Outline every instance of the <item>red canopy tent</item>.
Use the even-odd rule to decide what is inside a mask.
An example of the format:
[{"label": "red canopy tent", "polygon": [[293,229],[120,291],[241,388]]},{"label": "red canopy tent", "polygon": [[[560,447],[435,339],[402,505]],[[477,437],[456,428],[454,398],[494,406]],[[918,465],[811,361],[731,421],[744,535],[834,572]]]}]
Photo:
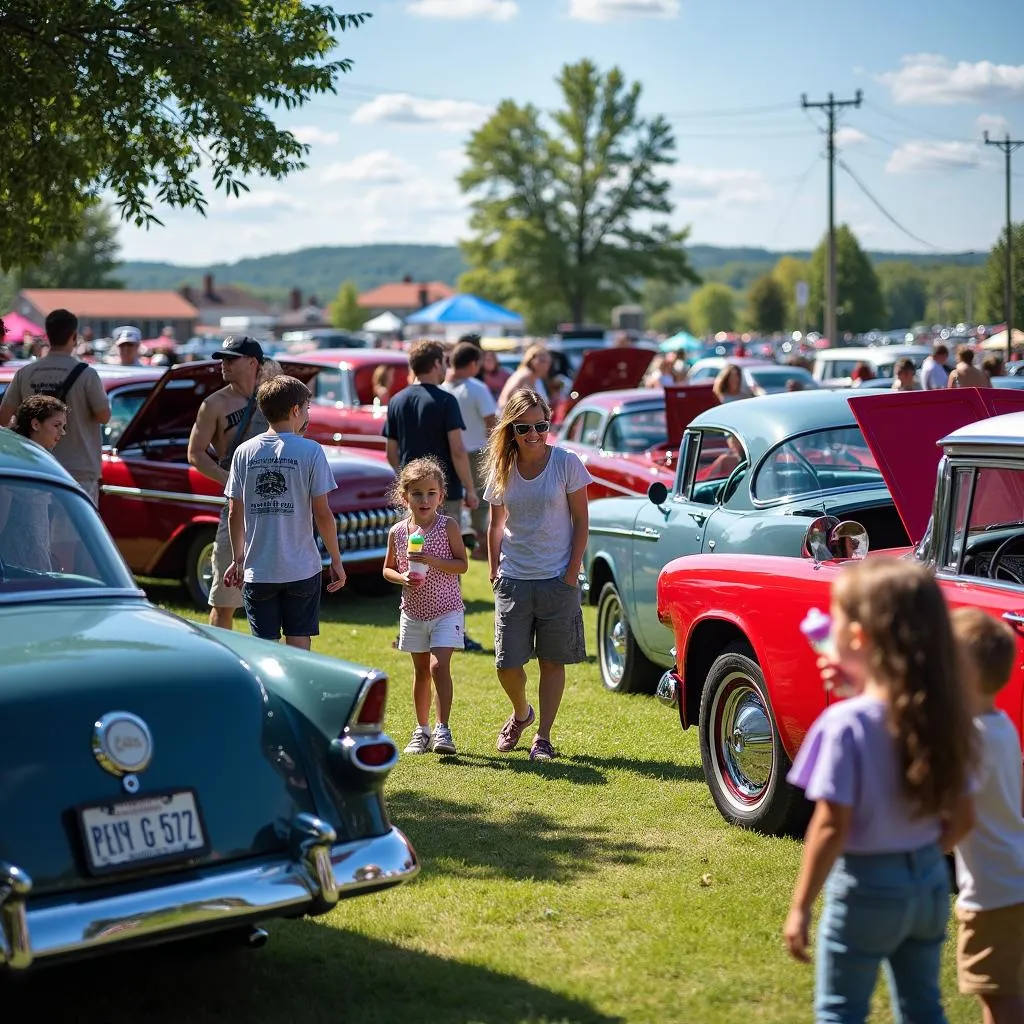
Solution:
[{"label": "red canopy tent", "polygon": [[17,312],[11,312],[4,315],[2,319],[6,329],[5,341],[12,342],[22,342],[26,332],[41,338],[44,334],[44,328],[34,323]]}]

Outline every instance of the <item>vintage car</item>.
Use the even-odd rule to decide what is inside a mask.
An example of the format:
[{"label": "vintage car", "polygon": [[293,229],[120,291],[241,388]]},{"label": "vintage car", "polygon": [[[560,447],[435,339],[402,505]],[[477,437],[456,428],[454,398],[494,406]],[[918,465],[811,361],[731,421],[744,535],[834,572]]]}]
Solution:
[{"label": "vintage car", "polygon": [[672,633],[658,619],[656,602],[658,574],[667,562],[682,555],[709,552],[717,559],[727,553],[740,552],[800,556],[808,523],[821,515],[858,518],[866,527],[874,545],[885,547],[906,543],[906,534],[884,482],[851,411],[846,394],[819,390],[748,399],[715,406],[697,416],[684,431],[672,487],[657,481],[650,486],[649,498],[610,498],[594,502],[590,509],[590,536],[585,558],[588,600],[597,606],[597,650],[601,682],[610,690],[653,692],[663,670],[674,665]]},{"label": "vintage car", "polygon": [[675,474],[675,457],[685,428],[696,415],[720,403],[709,385],[699,385],[676,385],[663,389],[641,388],[599,392],[582,399],[568,415],[559,434],[558,444],[577,453],[587,466],[594,480],[588,489],[588,498],[646,495],[650,484],[658,479],[670,487]]},{"label": "vintage car", "polygon": [[418,858],[407,840],[389,821],[381,789],[399,754],[382,727],[389,681],[378,671],[183,620],[150,604],[136,584],[95,509],[66,472],[40,447],[7,430],[0,433],[0,713],[4,726],[0,775],[0,964],[11,970],[219,931],[258,943],[257,921],[325,913],[344,898],[396,885],[416,875]]},{"label": "vintage car", "polygon": [[[784,779],[807,728],[831,699],[820,683],[813,652],[798,628],[810,608],[828,609],[830,588],[857,527],[822,518],[808,530],[805,558],[788,558],[715,553],[678,558],[665,566],[658,582],[657,612],[674,645],[675,663],[658,684],[658,696],[677,711],[680,725],[698,727],[704,774],[717,807],[728,821],[768,833],[792,832],[806,820],[806,801]],[[950,606],[977,606],[1011,624],[1020,638],[1015,680],[1000,695],[999,704],[1024,732],[1024,411],[1024,396],[1015,391],[959,389],[864,396],[849,401],[884,475],[914,547],[889,551],[933,566]]]}]

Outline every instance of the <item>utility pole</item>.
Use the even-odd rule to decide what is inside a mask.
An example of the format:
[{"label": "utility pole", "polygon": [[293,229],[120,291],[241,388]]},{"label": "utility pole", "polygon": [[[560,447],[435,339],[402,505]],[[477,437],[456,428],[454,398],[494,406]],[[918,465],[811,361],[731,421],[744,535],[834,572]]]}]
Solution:
[{"label": "utility pole", "polygon": [[1014,293],[1012,279],[1012,231],[1011,208],[1011,184],[1012,180],[1011,157],[1013,152],[1024,144],[1024,140],[1012,140],[1007,132],[1003,140],[990,139],[988,131],[984,132],[984,141],[986,145],[995,145],[1003,151],[1005,159],[1006,230],[1005,265],[1005,281],[1004,298],[1007,339],[1006,363],[1012,362],[1014,319]]},{"label": "utility pole", "polygon": [[802,109],[822,109],[828,114],[828,247],[826,281],[826,300],[825,333],[831,346],[838,344],[837,307],[836,239],[835,234],[835,200],[834,171],[836,151],[835,146],[835,134],[837,113],[846,107],[860,107],[862,100],[862,91],[858,89],[853,100],[835,100],[833,93],[829,92],[828,101],[809,103],[805,93],[801,98]]}]

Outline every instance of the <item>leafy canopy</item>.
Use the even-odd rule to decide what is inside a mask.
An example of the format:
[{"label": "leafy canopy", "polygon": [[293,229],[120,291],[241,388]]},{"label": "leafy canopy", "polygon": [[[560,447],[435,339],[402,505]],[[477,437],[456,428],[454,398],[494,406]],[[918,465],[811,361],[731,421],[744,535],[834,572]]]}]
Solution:
[{"label": "leafy canopy", "polygon": [[359,293],[356,284],[350,280],[346,280],[340,286],[335,298],[329,305],[329,313],[331,322],[334,327],[344,330],[358,330],[370,315],[359,305],[358,300]]},{"label": "leafy canopy", "polygon": [[[837,324],[839,332],[858,333],[881,327],[885,320],[886,312],[878,277],[870,260],[860,246],[855,235],[848,225],[842,224],[836,230],[837,296],[838,313]],[[811,257],[809,316],[819,327],[823,326],[825,299],[825,282],[827,258],[827,237],[819,245]]]},{"label": "leafy canopy", "polygon": [[110,192],[122,217],[140,226],[160,223],[153,211],[157,203],[205,212],[206,200],[198,180],[200,172],[210,173],[216,190],[238,195],[248,174],[280,178],[302,167],[308,148],[275,124],[267,108],[298,108],[315,94],[334,91],[336,77],[350,68],[350,61],[327,59],[336,42],[333,33],[361,26],[369,14],[337,15],[329,5],[291,0],[190,0],[7,0],[0,8],[0,91],[4,106],[4,159],[7,172],[0,181],[0,260],[3,267],[32,265],[63,240],[66,228],[99,194]]},{"label": "leafy canopy", "polygon": [[[1007,233],[1004,227],[985,265],[981,286],[981,318],[988,323],[1004,323],[1006,315],[1005,292],[1006,273],[1005,266]],[[1013,223],[1012,228],[1012,290],[1014,306],[1014,328],[1024,327],[1024,223]]]},{"label": "leafy canopy", "polygon": [[554,324],[541,321],[560,314],[578,323],[606,318],[610,309],[625,298],[636,299],[645,277],[672,283],[698,280],[683,248],[688,232],[675,230],[657,216],[673,212],[664,168],[674,163],[675,138],[667,121],[659,116],[648,120],[639,114],[640,83],[627,84],[618,68],[602,75],[588,59],[563,68],[558,80],[565,107],[552,113],[550,129],[535,106],[504,100],[490,119],[472,135],[467,147],[468,166],[459,179],[461,190],[472,196],[470,226],[472,237],[461,244],[469,268],[459,286],[524,312],[531,330],[549,330]]},{"label": "leafy canopy", "polygon": [[722,331],[733,331],[736,325],[735,292],[726,285],[718,282],[709,282],[697,290],[691,298],[688,305],[693,332],[696,336],[706,336]]},{"label": "leafy canopy", "polygon": [[782,286],[772,274],[766,274],[753,283],[747,297],[747,313],[746,318],[749,326],[755,330],[769,334],[782,331],[786,324],[787,308],[786,297]]}]

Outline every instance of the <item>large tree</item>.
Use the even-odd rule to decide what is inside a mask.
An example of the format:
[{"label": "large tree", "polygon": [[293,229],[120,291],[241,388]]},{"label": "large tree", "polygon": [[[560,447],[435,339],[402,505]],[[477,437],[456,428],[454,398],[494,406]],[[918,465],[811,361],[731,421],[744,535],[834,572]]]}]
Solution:
[{"label": "large tree", "polygon": [[785,326],[787,312],[786,297],[781,283],[771,274],[766,274],[755,281],[751,287],[747,297],[747,310],[746,319],[752,329],[769,334],[782,331]]},{"label": "large tree", "polygon": [[[786,319],[785,326],[797,328],[802,323],[801,312],[797,303],[797,293],[798,285],[802,282],[809,285],[810,277],[810,266],[808,262],[787,254],[779,259],[772,270],[772,276],[780,283],[786,302]],[[804,317],[808,313],[804,310]]]},{"label": "large tree", "polygon": [[735,292],[726,285],[715,281],[698,288],[689,301],[690,320],[695,336],[705,336],[721,331],[733,331],[736,325]]},{"label": "large tree", "polygon": [[[985,266],[981,285],[980,308],[977,312],[982,320],[989,323],[1004,323],[1006,318],[1005,295],[1005,284],[1006,232],[1005,227],[990,254]],[[1014,302],[1014,324],[1016,328],[1024,328],[1024,223],[1014,223],[1012,227],[1012,291]]]},{"label": "large tree", "polygon": [[604,318],[613,304],[639,296],[639,283],[645,278],[677,283],[697,280],[683,247],[688,231],[673,229],[666,221],[673,208],[664,171],[674,160],[675,141],[669,124],[661,115],[648,119],[640,115],[640,83],[627,84],[618,68],[603,75],[588,59],[563,68],[558,80],[565,106],[552,114],[548,125],[536,107],[504,100],[489,120],[472,135],[467,147],[468,166],[458,180],[463,191],[471,196],[470,238],[461,244],[469,267],[459,286],[512,305],[534,320],[534,311],[556,308],[575,323]]},{"label": "large tree", "polygon": [[[852,230],[845,223],[836,228],[838,331],[858,333],[882,327],[885,317],[885,305],[877,275],[870,260],[861,248]],[[827,258],[827,237],[819,245],[811,257],[809,316],[819,327],[823,326],[825,305],[825,281]]]},{"label": "large tree", "polygon": [[928,302],[928,283],[924,272],[918,267],[908,262],[888,261],[877,265],[877,273],[888,313],[886,327],[891,328],[910,327],[924,319]]},{"label": "large tree", "polygon": [[344,330],[358,330],[368,318],[368,312],[358,305],[358,289],[354,281],[346,280],[340,286],[335,298],[329,305],[329,314],[334,327]]},{"label": "large tree", "polygon": [[110,192],[123,218],[141,226],[157,223],[155,204],[206,210],[199,173],[210,173],[215,189],[237,195],[249,175],[283,176],[304,166],[305,145],[276,125],[268,108],[295,108],[316,94],[333,91],[337,76],[350,67],[348,60],[329,60],[337,32],[361,25],[368,14],[339,15],[329,5],[298,0],[211,0],[204,2],[151,3],[146,0],[7,0],[0,8],[0,94],[3,98],[3,162],[7,171],[0,180],[0,266],[33,265],[64,240],[67,228],[98,193]]}]

